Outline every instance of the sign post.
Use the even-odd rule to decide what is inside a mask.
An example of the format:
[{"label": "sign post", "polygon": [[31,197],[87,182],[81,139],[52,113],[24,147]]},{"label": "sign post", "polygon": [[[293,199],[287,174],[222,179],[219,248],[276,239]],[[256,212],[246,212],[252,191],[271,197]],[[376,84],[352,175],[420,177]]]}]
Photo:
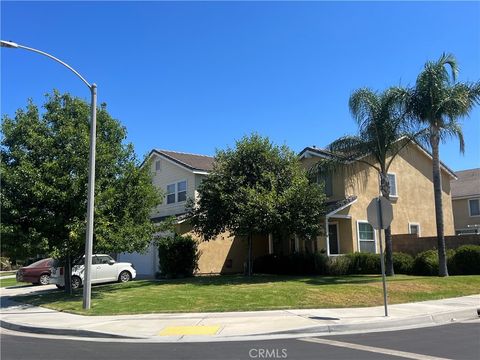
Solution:
[{"label": "sign post", "polygon": [[368,221],[372,226],[373,228],[378,230],[379,236],[381,267],[383,290],[385,316],[388,317],[387,293],[384,256],[381,230],[386,228],[390,225],[393,218],[393,211],[392,206],[389,200],[384,197],[379,197],[372,200],[367,209],[367,213]]}]

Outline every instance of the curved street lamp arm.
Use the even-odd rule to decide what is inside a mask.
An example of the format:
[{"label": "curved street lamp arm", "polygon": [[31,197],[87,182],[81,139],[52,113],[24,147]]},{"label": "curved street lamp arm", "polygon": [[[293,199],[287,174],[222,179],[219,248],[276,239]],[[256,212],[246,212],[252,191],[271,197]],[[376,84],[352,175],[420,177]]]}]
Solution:
[{"label": "curved street lamp arm", "polygon": [[55,61],[61,64],[70,70],[76,75],[86,84],[89,89],[92,89],[92,85],[79,73],[73,68],[69,65],[61,60],[45,52],[32,48],[15,43],[12,42],[2,41],[1,42],[2,47],[19,48],[38,53],[45,56],[50,58]]}]

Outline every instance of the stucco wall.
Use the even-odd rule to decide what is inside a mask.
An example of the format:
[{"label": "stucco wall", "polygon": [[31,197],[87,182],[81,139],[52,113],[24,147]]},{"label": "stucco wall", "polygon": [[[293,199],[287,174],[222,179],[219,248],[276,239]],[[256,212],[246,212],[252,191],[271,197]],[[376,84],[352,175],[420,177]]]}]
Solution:
[{"label": "stucco wall", "polygon": [[[216,238],[209,241],[204,241],[202,237],[195,233],[187,222],[177,225],[177,231],[182,234],[188,234],[198,241],[198,248],[200,253],[198,274],[219,273],[240,273],[244,271],[244,263],[247,258],[247,241],[245,237],[238,236],[236,237],[227,232],[220,234]],[[254,235],[252,245],[252,252],[253,258],[264,255],[268,253],[268,237],[263,235]]]},{"label": "stucco wall", "polygon": [[453,199],[452,202],[455,229],[465,229],[469,225],[480,225],[480,216],[475,216],[471,217],[469,213],[469,206],[468,199]]},{"label": "stucco wall", "polygon": [[[409,223],[420,223],[420,236],[435,236],[436,232],[432,168],[431,158],[416,146],[412,145],[404,149],[394,160],[388,172],[396,174],[398,198],[393,200],[394,219],[392,223],[392,234],[404,234],[409,232]],[[367,214],[366,210],[371,200],[379,195],[379,177],[377,171],[365,164],[357,163],[334,175],[334,198],[356,195],[358,200],[349,207],[339,213],[352,216],[351,221],[342,222],[340,228],[340,252],[353,251],[358,251],[357,224],[358,220],[367,220]],[[442,170],[443,209],[444,213],[444,227],[445,235],[454,235],[453,215],[450,188],[450,176]],[[319,158],[301,159],[303,166],[310,168]],[[344,244],[345,238],[350,239],[351,244]],[[343,186],[344,194],[340,190]],[[366,159],[372,162],[372,159]]]}]

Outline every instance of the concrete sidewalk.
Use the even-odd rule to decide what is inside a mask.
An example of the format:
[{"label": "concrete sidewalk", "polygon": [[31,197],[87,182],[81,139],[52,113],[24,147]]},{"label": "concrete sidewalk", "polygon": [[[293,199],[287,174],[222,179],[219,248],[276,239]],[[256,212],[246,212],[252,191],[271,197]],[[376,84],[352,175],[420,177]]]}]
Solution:
[{"label": "concrete sidewalk", "polygon": [[[12,302],[8,295],[28,292],[28,289],[18,289],[2,289],[2,309],[0,319],[4,328],[12,330],[49,334],[93,338],[107,338],[112,341],[178,342],[203,341],[261,340],[265,339],[323,335],[354,332],[381,331],[392,329],[437,325],[451,322],[478,318],[478,310],[480,306],[480,294],[458,298],[393,305],[389,305],[389,317],[384,317],[384,307],[292,310],[258,311],[250,312],[194,313],[154,314],[107,316],[87,316],[71,314]],[[46,286],[34,291],[49,291],[50,286]]]}]

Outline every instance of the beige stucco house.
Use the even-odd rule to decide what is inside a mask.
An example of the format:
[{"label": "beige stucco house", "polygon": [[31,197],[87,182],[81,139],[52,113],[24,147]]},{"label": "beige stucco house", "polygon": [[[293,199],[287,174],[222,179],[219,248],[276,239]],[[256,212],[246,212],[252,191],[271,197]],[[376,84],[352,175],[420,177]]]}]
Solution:
[{"label": "beige stucco house", "polygon": [[480,168],[476,168],[457,172],[456,173],[458,179],[451,181],[452,202],[455,230],[456,234],[476,234],[480,233]]},{"label": "beige stucco house", "polygon": [[[331,174],[321,176],[324,182],[328,201],[327,214],[325,218],[324,234],[317,239],[316,249],[323,249],[330,255],[343,254],[351,252],[379,252],[379,246],[377,234],[367,220],[367,205],[376,197],[380,195],[379,175],[372,167],[357,162],[356,164],[349,164]],[[414,142],[403,149],[393,161],[389,170],[391,189],[390,197],[393,207],[394,218],[391,225],[392,234],[403,234],[414,233],[420,236],[436,236],[436,230],[433,185],[432,178],[432,158],[429,152]],[[455,174],[446,166],[441,164],[444,223],[445,235],[454,235],[454,230],[451,197],[450,181],[455,179]],[[309,168],[321,159],[327,159],[331,156],[327,151],[313,147],[307,147],[300,154],[300,160],[305,167]]]},{"label": "beige stucco house", "polygon": [[[268,234],[254,236],[253,253],[254,258],[268,253],[285,254],[296,252],[313,252],[325,250],[331,256],[359,251],[364,252],[379,252],[379,246],[376,233],[368,223],[366,209],[371,200],[379,195],[379,175],[372,169],[363,165],[345,167],[328,176],[321,175],[318,181],[325,181],[325,190],[327,194],[327,214],[322,222],[325,231],[316,239],[301,239],[295,236],[282,244]],[[227,232],[208,242],[203,241],[201,237],[194,233],[186,217],[186,202],[188,198],[197,199],[199,195],[197,191],[199,185],[213,168],[213,157],[162,150],[152,150],[148,157],[154,184],[165,193],[165,201],[152,211],[151,217],[153,222],[159,222],[170,216],[177,217],[176,231],[181,234],[189,234],[199,241],[200,258],[199,263],[199,273],[231,273],[242,272],[247,254],[247,244],[245,238],[233,236]],[[423,237],[436,235],[432,173],[432,160],[430,154],[417,144],[412,144],[401,151],[399,156],[393,161],[390,170],[392,189],[391,195],[394,212],[394,219],[392,223],[392,234],[416,233]],[[119,260],[134,262],[138,274],[152,276],[158,271],[158,251],[153,243],[145,254],[136,253],[120,254]],[[450,235],[454,234],[450,182],[456,175],[442,163],[442,176],[445,234]],[[329,152],[313,147],[307,147],[299,155],[299,160],[307,169],[323,158],[328,158]]]}]

